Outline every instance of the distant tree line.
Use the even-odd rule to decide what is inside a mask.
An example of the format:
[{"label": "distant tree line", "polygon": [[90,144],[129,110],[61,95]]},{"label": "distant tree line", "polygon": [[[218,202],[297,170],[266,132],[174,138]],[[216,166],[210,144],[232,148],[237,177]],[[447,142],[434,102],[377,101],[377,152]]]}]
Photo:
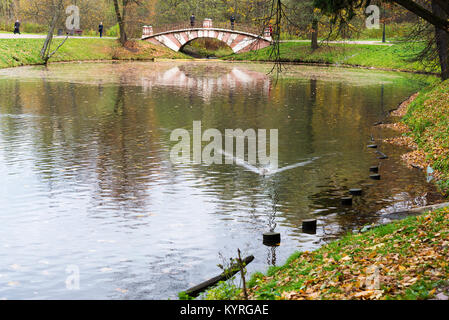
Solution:
[{"label": "distant tree line", "polygon": [[[235,18],[237,24],[252,24],[259,26],[274,22],[272,0],[67,0],[63,0],[63,8],[73,4],[80,8],[80,27],[86,32],[97,32],[99,22],[103,22],[105,29],[114,35],[120,36],[119,24],[121,23],[127,37],[140,37],[142,25],[159,25],[187,21],[193,12],[199,22],[206,17],[221,22],[229,21],[232,14]],[[314,28],[326,31],[330,30],[329,20],[314,8],[314,0],[282,0],[283,9],[289,18],[282,21],[282,32],[289,35],[308,37]],[[41,25],[48,26],[48,22],[52,14],[48,12],[53,0],[0,0],[0,26],[7,26],[12,27],[14,21],[18,19],[25,24]],[[354,32],[358,28],[363,28],[364,14],[361,8],[353,18],[354,28],[346,32]],[[66,15],[61,14],[57,22],[56,29],[65,29],[65,23]],[[402,20],[410,18],[397,11],[389,13],[391,17],[401,17]],[[36,28],[40,33],[43,28]],[[34,31],[30,27],[30,32]]]},{"label": "distant tree line", "polygon": [[428,44],[416,58],[428,61],[438,61],[438,66],[441,67],[443,79],[449,79],[449,0],[444,0],[0,0],[0,27],[7,25],[11,28],[15,19],[44,26],[53,33],[58,29],[65,29],[66,16],[64,10],[69,5],[77,5],[80,9],[80,28],[87,32],[96,33],[99,22],[103,22],[107,33],[118,36],[124,46],[129,38],[139,38],[143,25],[157,25],[187,21],[193,12],[199,22],[204,18],[210,18],[216,21],[228,21],[232,14],[235,18],[237,24],[252,24],[262,28],[272,23],[275,40],[291,37],[311,38],[313,50],[319,47],[318,38],[351,38],[366,29],[365,22],[367,17],[365,10],[369,5],[378,5],[381,11],[380,21],[384,28],[386,24],[397,22],[407,22],[413,26],[406,36],[409,41],[424,41]]}]

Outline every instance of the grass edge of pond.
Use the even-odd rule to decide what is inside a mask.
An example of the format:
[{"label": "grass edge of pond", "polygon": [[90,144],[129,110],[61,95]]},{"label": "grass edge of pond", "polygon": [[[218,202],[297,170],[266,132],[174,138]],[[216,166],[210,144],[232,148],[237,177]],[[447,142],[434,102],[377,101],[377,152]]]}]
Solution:
[{"label": "grass edge of pond", "polygon": [[[125,47],[121,47],[118,40],[110,39],[97,39],[69,38],[50,60],[49,63],[56,62],[70,62],[94,60],[99,61],[103,60],[107,61],[116,60],[139,61],[147,61],[155,59],[193,59],[182,53],[173,51],[165,47],[155,45],[146,41],[128,41]],[[40,50],[45,39],[25,39],[0,39],[0,68],[7,68],[30,65],[36,65],[43,64],[40,54]],[[58,38],[53,41],[52,48],[55,48],[63,39]]]},{"label": "grass edge of pond", "polygon": [[[411,58],[421,50],[423,45],[419,43],[410,44],[402,43],[392,44],[391,46],[360,44],[323,44],[316,50],[311,50],[309,43],[293,42],[287,43],[280,43],[280,61],[284,63],[297,63],[310,64],[333,65],[345,67],[359,67],[389,71],[410,72],[428,74],[437,74],[441,70],[433,68],[430,63],[423,63],[415,61],[411,61]],[[252,61],[273,62],[270,47],[259,50],[236,54],[222,58],[223,60],[236,61],[244,61],[248,62]]]},{"label": "grass edge of pond", "polygon": [[[440,287],[449,287],[449,264],[444,262],[449,258],[449,224],[449,207],[416,217],[408,217],[402,220],[379,226],[363,234],[349,234],[312,252],[294,252],[283,266],[270,268],[265,275],[259,272],[253,274],[248,284],[253,299],[321,299],[427,299],[434,298]],[[359,245],[365,242],[381,247],[389,247],[392,239],[384,239],[386,235],[399,232],[400,229],[408,230],[400,240],[406,247],[421,228],[425,228],[429,221],[434,221],[432,232],[439,237],[425,239],[442,247],[446,255],[442,266],[443,270],[438,280],[425,274],[425,272],[435,267],[429,264],[424,267],[424,273],[410,279],[406,273],[408,269],[402,266],[404,272],[396,277],[398,283],[405,279],[410,280],[403,288],[395,291],[390,286],[380,290],[361,290],[349,296],[338,286],[329,287],[328,294],[322,292],[330,275],[322,277],[322,284],[319,291],[309,292],[312,296],[308,296],[307,289],[308,281],[313,281],[316,276],[307,278],[311,271],[324,265],[323,255],[331,255],[336,262],[347,257],[354,259],[344,252],[345,248],[364,247]],[[446,124],[449,117],[449,80],[444,82],[437,82],[430,85],[419,92],[416,98],[407,107],[407,113],[401,120],[411,129],[409,133],[418,145],[418,150],[424,153],[428,165],[434,166],[439,172],[438,178],[435,182],[442,193],[447,196],[449,191],[449,164],[447,155],[449,151],[449,131]],[[210,300],[223,299],[243,299],[242,290],[233,284],[222,282],[217,287],[207,291],[203,297]],[[411,252],[409,247],[400,253],[411,259],[406,253]],[[333,274],[339,280],[344,273],[338,272]],[[308,261],[300,261],[303,256],[310,257]],[[338,270],[338,266],[330,267],[329,271]],[[292,279],[290,273],[294,273],[297,279]],[[372,260],[371,254],[367,258]]]},{"label": "grass edge of pond", "polygon": [[[266,274],[258,272],[254,273],[248,283],[250,299],[263,300],[296,299],[426,299],[434,297],[438,289],[447,285],[449,277],[449,264],[446,262],[449,256],[449,207],[418,216],[414,216],[376,227],[364,233],[349,234],[312,252],[294,252],[283,266],[269,268]],[[243,299],[242,290],[233,284],[223,282],[206,292],[204,298],[211,300],[239,300]],[[438,275],[430,274],[426,265],[422,267],[412,261],[422,262],[417,256],[426,260],[427,249],[443,246],[444,252],[436,257]],[[364,282],[369,276],[368,269],[377,258],[379,264],[381,279],[389,281],[381,281],[379,289],[366,289]],[[425,250],[413,248],[423,244],[427,246]]]}]

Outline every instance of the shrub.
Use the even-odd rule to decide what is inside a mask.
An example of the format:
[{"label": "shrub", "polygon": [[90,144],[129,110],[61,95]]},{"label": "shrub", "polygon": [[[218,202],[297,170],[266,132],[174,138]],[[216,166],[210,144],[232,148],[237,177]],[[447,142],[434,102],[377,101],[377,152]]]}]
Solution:
[{"label": "shrub", "polygon": [[119,25],[117,24],[107,29],[106,30],[105,35],[109,37],[118,37],[120,33],[119,29]]}]

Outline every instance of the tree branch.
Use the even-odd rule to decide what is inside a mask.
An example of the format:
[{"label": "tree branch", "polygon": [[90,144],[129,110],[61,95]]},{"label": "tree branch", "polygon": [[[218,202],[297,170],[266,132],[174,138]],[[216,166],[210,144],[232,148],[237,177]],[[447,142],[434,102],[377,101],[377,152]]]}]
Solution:
[{"label": "tree branch", "polygon": [[391,0],[393,1],[427,21],[436,27],[449,33],[449,21],[436,16],[430,11],[426,9],[420,5],[411,0]]},{"label": "tree branch", "polygon": [[69,35],[67,34],[66,38],[61,42],[53,52],[48,55],[48,59],[50,59],[57,51],[66,41],[68,39]]}]

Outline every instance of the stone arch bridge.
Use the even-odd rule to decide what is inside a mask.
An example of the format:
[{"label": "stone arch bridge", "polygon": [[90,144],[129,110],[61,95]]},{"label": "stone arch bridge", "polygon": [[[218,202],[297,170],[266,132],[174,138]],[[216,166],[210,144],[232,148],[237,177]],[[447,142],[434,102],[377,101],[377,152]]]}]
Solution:
[{"label": "stone arch bridge", "polygon": [[272,39],[270,29],[265,29],[263,35],[257,35],[257,31],[240,28],[229,28],[229,26],[212,26],[212,19],[204,19],[202,27],[188,26],[184,25],[168,26],[159,30],[153,30],[153,26],[144,26],[143,31],[142,40],[151,42],[157,45],[163,45],[175,51],[179,51],[188,43],[193,40],[200,38],[215,38],[227,44],[232,49],[234,53],[247,52],[253,50],[261,49],[271,45]]}]

